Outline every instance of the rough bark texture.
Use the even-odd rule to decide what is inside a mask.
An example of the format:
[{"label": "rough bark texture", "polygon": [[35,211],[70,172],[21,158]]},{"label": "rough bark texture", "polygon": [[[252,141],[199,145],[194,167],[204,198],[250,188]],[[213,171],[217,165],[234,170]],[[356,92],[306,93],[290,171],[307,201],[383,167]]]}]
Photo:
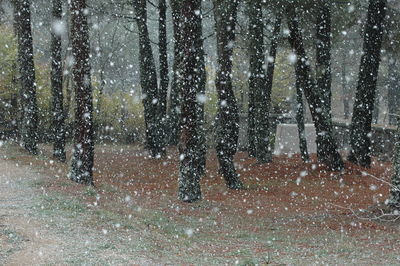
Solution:
[{"label": "rough bark texture", "polygon": [[346,63],[346,59],[347,53],[346,49],[343,49],[342,54],[341,71],[341,75],[342,95],[343,105],[344,119],[346,119],[346,120],[350,118],[350,93],[347,85],[346,72],[347,74]]},{"label": "rough bark texture", "polygon": [[[66,160],[65,147],[65,134],[63,102],[63,79],[62,56],[62,50],[61,35],[54,30],[55,25],[52,25],[51,60],[51,64],[52,68],[51,73],[52,101],[52,114],[53,152],[53,156],[57,159],[63,162]],[[53,0],[53,8],[52,13],[53,19],[53,23],[60,23],[62,16],[62,0]]]},{"label": "rough bark texture", "polygon": [[270,99],[272,90],[274,74],[277,51],[278,44],[281,28],[282,14],[279,12],[277,15],[274,27],[273,34],[271,41],[269,53],[268,58],[268,64],[266,72],[266,92],[268,101],[270,102]]},{"label": "rough bark texture", "polygon": [[161,120],[160,123],[160,137],[162,141],[162,148],[165,149],[167,137],[166,133],[167,109],[167,98],[169,82],[168,67],[167,41],[167,31],[166,22],[167,24],[166,15],[167,7],[166,0],[159,0],[159,60],[160,64],[159,71],[160,80],[159,91],[159,115]]},{"label": "rough bark texture", "polygon": [[218,112],[216,122],[216,146],[218,159],[220,166],[220,171],[223,175],[228,187],[234,189],[239,189],[243,186],[236,172],[233,160],[233,158],[237,150],[239,127],[238,123],[239,119],[237,102],[233,91],[231,75],[232,73],[232,66],[233,44],[235,40],[235,30],[237,15],[238,0],[214,0],[214,15],[216,23],[217,42],[218,66],[215,83],[218,95]]},{"label": "rough bark texture", "polygon": [[37,154],[37,144],[38,138],[37,134],[38,120],[38,111],[36,95],[36,91],[35,70],[33,54],[33,43],[31,27],[31,23],[30,0],[15,0],[15,16],[18,41],[18,55],[21,89],[21,105],[22,109],[21,138],[23,145],[27,151],[33,154]]},{"label": "rough bark texture", "polygon": [[266,90],[266,84],[267,82],[265,70],[264,39],[263,32],[262,7],[261,0],[257,0],[249,2],[248,10],[249,18],[249,44],[250,64],[249,71],[250,69],[249,85],[250,97],[248,118],[249,120],[248,134],[249,140],[249,154],[256,157],[259,163],[264,163],[272,161],[272,153],[269,152],[269,132],[269,122],[270,92]]},{"label": "rough bark texture", "polygon": [[[399,210],[400,210],[400,120],[398,120],[396,136],[395,150],[393,160],[393,167],[394,173],[392,177],[391,183],[390,192],[389,206],[394,209]],[[397,110],[397,113],[400,114],[399,110]]]},{"label": "rough bark texture", "polygon": [[182,75],[181,79],[182,93],[182,130],[179,148],[180,152],[180,162],[179,189],[178,196],[180,200],[187,202],[192,202],[201,199],[200,180],[202,172],[198,148],[200,139],[198,122],[199,117],[197,96],[203,81],[203,72],[199,67],[202,63],[201,55],[202,47],[198,44],[202,44],[201,25],[201,0],[185,0],[183,3],[185,8],[181,10],[181,17],[183,22],[181,26],[181,31],[182,37],[186,40],[182,44],[183,57],[181,62],[182,66]]},{"label": "rough bark texture", "polygon": [[156,70],[147,24],[147,4],[146,0],[135,0],[133,2],[136,15],[136,20],[139,33],[139,50],[140,72],[140,80],[142,91],[144,97],[143,101],[146,131],[146,145],[149,150],[152,157],[157,157],[163,155],[165,151],[164,143],[161,136],[162,136],[160,128],[161,119],[158,107],[160,103]]},{"label": "rough bark texture", "polygon": [[300,76],[297,71],[302,71],[298,68],[301,68],[301,63],[300,65],[297,61],[296,68],[296,100],[297,100],[296,119],[298,128],[299,142],[299,146],[302,160],[306,162],[310,160],[307,147],[307,145],[305,130],[304,110],[303,97],[303,90],[301,86]]},{"label": "rough bark texture", "polygon": [[398,120],[397,115],[400,105],[400,71],[398,63],[398,61],[395,56],[391,56],[389,61],[388,72],[388,102],[389,124],[392,125],[396,125]]},{"label": "rough bark texture", "polygon": [[[331,73],[331,0],[319,0],[317,3],[318,6],[317,11],[316,34],[316,77],[317,89],[320,90],[319,94],[321,97],[321,102],[325,107],[331,124],[331,80],[332,82]],[[316,141],[317,147],[317,156],[320,161],[326,161],[324,148],[320,141]]]},{"label": "rough bark texture", "polygon": [[73,76],[76,106],[75,112],[74,147],[70,174],[70,178],[76,182],[91,185],[93,184],[94,148],[93,119],[93,105],[91,79],[90,50],[89,34],[88,21],[86,13],[87,6],[85,0],[71,0],[71,28],[72,52],[74,59]]},{"label": "rough bark texture", "polygon": [[169,139],[168,143],[171,145],[177,145],[179,141],[180,130],[181,126],[181,101],[180,70],[181,66],[182,54],[180,32],[181,23],[180,12],[182,3],[179,1],[171,0],[171,5],[173,24],[173,30],[174,34],[173,38],[174,42],[174,50],[173,73],[170,95],[170,105],[168,113],[169,121]]},{"label": "rough bark texture", "polygon": [[386,0],[370,0],[368,9],[366,25],[364,35],[363,54],[361,60],[358,82],[353,110],[350,139],[351,149],[348,160],[365,167],[369,167],[371,162],[371,140],[370,140],[372,116],[374,102],[380,61],[380,52],[382,43],[383,29],[383,24],[385,16],[385,12]]},{"label": "rough bark texture", "polygon": [[[278,44],[280,37],[281,26],[282,18],[282,12],[279,10],[276,16],[272,39],[271,40],[269,53],[268,58],[268,63],[266,73],[266,83],[265,88],[267,95],[267,101],[271,103],[271,95],[273,83],[275,66],[277,51]],[[270,126],[269,134],[270,133],[269,151],[267,151],[271,154],[271,158],[274,150],[275,142],[275,136],[277,121],[273,121],[273,122]],[[269,106],[268,113],[271,109]]]},{"label": "rough bark texture", "polygon": [[305,96],[308,102],[312,117],[315,125],[317,136],[317,140],[325,154],[323,163],[324,163],[332,170],[341,170],[345,166],[338,151],[336,142],[333,137],[332,128],[332,123],[330,123],[329,114],[321,100],[321,96],[319,94],[319,90],[316,89],[315,83],[312,77],[308,59],[306,55],[300,30],[298,24],[295,8],[290,6],[286,11],[288,18],[288,25],[290,33],[289,38],[290,45],[295,52],[297,56],[298,71],[297,72],[299,85],[303,90]]}]

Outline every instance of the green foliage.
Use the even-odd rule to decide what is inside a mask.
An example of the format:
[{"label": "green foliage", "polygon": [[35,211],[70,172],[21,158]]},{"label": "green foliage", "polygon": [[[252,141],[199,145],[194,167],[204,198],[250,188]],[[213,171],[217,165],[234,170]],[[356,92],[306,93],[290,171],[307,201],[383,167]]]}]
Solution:
[{"label": "green foliage", "polygon": [[100,96],[99,89],[94,89],[94,101],[95,105],[94,120],[97,136],[102,141],[117,141],[128,142],[137,141],[138,139],[142,139],[145,131],[145,126],[143,113],[144,109],[140,98],[128,92],[120,91],[117,90],[112,93],[105,93]]},{"label": "green foliage", "polygon": [[47,133],[51,126],[52,117],[51,112],[51,94],[50,69],[49,65],[45,64],[39,64],[36,60],[35,67],[35,71],[37,86],[37,98],[39,121],[39,130],[42,135]]},{"label": "green foliage", "polygon": [[294,95],[295,91],[294,87],[295,79],[295,66],[289,63],[290,50],[280,50],[277,55],[276,60],[274,77],[272,90],[271,97],[272,106],[274,110],[273,112],[284,113],[290,111],[290,102]]},{"label": "green foliage", "polygon": [[0,59],[1,57],[0,66],[0,94],[1,98],[9,96],[12,93],[16,93],[16,88],[12,88],[11,85],[13,77],[15,77],[16,73],[17,53],[17,47],[16,40],[13,33],[12,28],[4,25],[0,25]]}]

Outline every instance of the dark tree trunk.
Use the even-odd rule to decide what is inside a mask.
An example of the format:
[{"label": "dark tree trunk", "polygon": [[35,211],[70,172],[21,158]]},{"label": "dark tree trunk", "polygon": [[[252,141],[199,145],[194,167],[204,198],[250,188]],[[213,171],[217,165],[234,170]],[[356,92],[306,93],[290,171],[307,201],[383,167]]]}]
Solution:
[{"label": "dark tree trunk", "polygon": [[[394,155],[393,160],[393,170],[394,172],[391,181],[390,194],[389,205],[392,209],[399,210],[400,210],[400,119],[397,120],[397,125],[396,138]],[[397,110],[396,114],[400,115],[400,114],[399,110]]]},{"label": "dark tree trunk", "polygon": [[85,0],[71,0],[71,25],[72,53],[74,58],[73,75],[75,98],[76,103],[75,116],[74,148],[70,176],[70,178],[76,182],[93,186],[94,147],[93,120],[93,105],[91,79],[90,50],[89,34],[88,21],[86,13],[87,6]]},{"label": "dark tree trunk", "polygon": [[269,140],[270,133],[269,122],[270,92],[266,90],[266,84],[267,82],[265,70],[264,37],[263,30],[262,7],[261,0],[251,1],[248,6],[249,14],[249,43],[250,65],[249,90],[251,95],[249,106],[249,129],[248,131],[249,141],[252,145],[249,146],[249,154],[257,158],[258,162],[263,163],[270,162],[272,159],[272,153],[270,153]]},{"label": "dark tree trunk", "polygon": [[303,100],[303,89],[301,86],[300,76],[297,71],[300,71],[301,65],[298,60],[296,64],[296,98],[297,102],[296,115],[296,119],[298,128],[299,142],[299,146],[302,160],[306,162],[308,162],[310,158],[308,153],[306,137],[305,130],[304,107]]},{"label": "dark tree trunk", "polygon": [[228,187],[232,189],[239,189],[243,187],[242,183],[239,178],[236,172],[233,159],[237,150],[237,146],[239,130],[239,117],[237,103],[232,86],[232,77],[231,79],[232,68],[233,44],[235,40],[235,30],[237,15],[238,0],[223,0],[221,1],[214,1],[214,15],[216,24],[217,42],[218,66],[215,83],[218,95],[218,109],[216,130],[217,154],[220,167],[220,171],[224,177]]},{"label": "dark tree trunk", "polygon": [[[55,31],[53,24],[52,31],[52,36],[51,51],[52,55],[51,59],[52,65],[51,77],[52,97],[52,114],[53,122],[52,120],[53,142],[53,156],[57,159],[63,162],[66,160],[65,147],[65,134],[63,102],[63,79],[62,56],[62,42],[60,33]],[[62,0],[53,0],[53,23],[60,23],[62,16]]]},{"label": "dark tree trunk", "polygon": [[202,19],[196,19],[197,24],[196,29],[198,31],[196,34],[196,50],[197,56],[199,61],[197,65],[197,72],[199,76],[199,83],[196,88],[197,88],[196,100],[197,116],[197,135],[196,149],[197,153],[196,156],[199,172],[203,176],[206,170],[206,153],[207,149],[206,144],[206,130],[204,126],[205,122],[205,114],[204,105],[206,98],[206,87],[207,75],[205,67],[205,54],[203,46],[202,27]]},{"label": "dark tree trunk", "polygon": [[174,42],[174,52],[173,71],[173,75],[170,94],[169,121],[168,125],[169,129],[169,139],[168,143],[171,145],[177,145],[179,141],[179,138],[181,126],[181,91],[180,80],[181,70],[182,50],[181,48],[182,44],[180,36],[180,29],[181,25],[180,10],[182,5],[179,1],[171,0],[171,4],[173,23],[173,30],[174,34],[173,38]]},{"label": "dark tree trunk", "polygon": [[400,74],[398,62],[394,55],[389,59],[388,74],[388,102],[389,124],[392,125],[396,125],[398,120],[398,112],[400,105]]},{"label": "dark tree trunk", "polygon": [[381,93],[379,88],[376,89],[376,90],[374,102],[373,106],[372,117],[372,121],[370,121],[374,124],[378,124],[379,118],[380,107],[381,97]]},{"label": "dark tree trunk", "polygon": [[158,88],[156,68],[153,55],[147,24],[147,4],[146,0],[133,0],[136,17],[139,34],[139,50],[140,72],[140,80],[142,91],[144,95],[143,103],[146,129],[146,145],[149,150],[152,157],[159,157],[165,153],[165,149],[160,132],[160,125],[161,119],[158,106],[160,105],[159,92]]},{"label": "dark tree trunk", "polygon": [[[268,58],[268,63],[266,73],[266,83],[265,88],[267,95],[268,102],[271,102],[271,95],[273,84],[275,66],[277,51],[278,44],[280,37],[281,25],[282,17],[282,13],[283,12],[279,11],[276,16],[272,39],[271,40],[269,53]],[[274,150],[276,129],[277,122],[275,119],[270,126],[269,153],[271,154],[271,158]],[[271,109],[269,106],[268,113]]]},{"label": "dark tree trunk", "polygon": [[201,57],[203,48],[199,46],[202,42],[201,4],[201,0],[184,0],[182,4],[186,7],[181,10],[181,17],[183,22],[180,29],[182,36],[185,42],[182,42],[182,49],[183,55],[181,63],[182,77],[181,75],[182,97],[182,130],[179,148],[180,152],[180,165],[179,188],[178,196],[180,200],[187,202],[192,202],[201,199],[200,180],[202,172],[198,149],[200,139],[198,122],[201,118],[199,117],[197,96],[200,88],[203,82],[203,71],[198,68],[203,64]]},{"label": "dark tree trunk", "polygon": [[346,120],[350,118],[350,102],[349,104],[350,99],[349,92],[347,84],[346,73],[346,49],[342,48],[343,49],[342,54],[341,73],[341,74],[342,94],[344,118]]},{"label": "dark tree trunk", "polygon": [[159,96],[159,113],[161,121],[160,122],[160,137],[163,143],[161,144],[163,149],[165,149],[167,138],[166,132],[167,118],[167,98],[169,82],[168,67],[167,41],[166,15],[167,7],[166,0],[159,0],[159,60],[160,64],[159,73],[160,77]]},{"label": "dark tree trunk", "polygon": [[370,0],[368,10],[364,36],[363,54],[361,60],[358,82],[353,110],[350,139],[351,149],[348,160],[364,167],[369,167],[371,162],[371,141],[369,135],[371,131],[372,114],[380,61],[380,54],[383,32],[383,24],[385,16],[385,12],[386,0]]},{"label": "dark tree trunk", "polygon": [[[316,26],[316,75],[317,89],[320,90],[319,94],[321,97],[321,102],[325,107],[327,114],[329,118],[329,122],[331,123],[331,80],[332,82],[331,73],[331,0],[320,0],[317,2],[318,10]],[[321,141],[317,141],[317,154],[319,161],[326,161],[324,147],[320,145]]]},{"label": "dark tree trunk", "polygon": [[37,134],[38,120],[38,111],[36,95],[36,91],[35,70],[33,54],[33,43],[31,27],[31,23],[30,0],[16,0],[15,3],[15,16],[18,41],[18,55],[21,89],[21,105],[23,112],[21,130],[21,139],[26,150],[33,154],[37,154],[37,144],[38,138]]},{"label": "dark tree trunk", "polygon": [[297,62],[298,66],[297,77],[300,86],[303,90],[305,96],[308,102],[312,117],[315,125],[317,136],[317,140],[324,154],[323,158],[326,158],[323,162],[332,170],[343,170],[344,164],[337,148],[336,142],[333,137],[332,123],[330,122],[329,113],[324,104],[322,104],[321,97],[318,89],[316,89],[315,83],[311,75],[311,71],[304,47],[303,42],[294,7],[290,6],[287,10],[288,20],[288,25],[290,33],[289,40],[290,44],[297,55]]}]

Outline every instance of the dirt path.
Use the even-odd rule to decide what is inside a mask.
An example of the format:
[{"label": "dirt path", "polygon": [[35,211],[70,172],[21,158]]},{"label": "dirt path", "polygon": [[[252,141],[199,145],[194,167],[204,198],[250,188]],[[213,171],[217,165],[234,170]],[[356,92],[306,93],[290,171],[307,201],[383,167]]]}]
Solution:
[{"label": "dirt path", "polygon": [[[135,236],[124,234],[120,235],[94,229],[89,229],[79,223],[80,219],[76,217],[61,217],[57,215],[53,217],[40,215],[40,197],[44,194],[43,190],[30,186],[34,182],[40,182],[42,175],[25,166],[21,166],[12,161],[0,159],[0,265],[31,265],[54,264],[59,265],[90,264],[105,265],[109,264],[116,265],[137,264],[142,265],[157,264],[154,260],[142,257],[139,251],[129,247],[129,240]],[[124,248],[116,248],[116,244],[122,245]]]}]

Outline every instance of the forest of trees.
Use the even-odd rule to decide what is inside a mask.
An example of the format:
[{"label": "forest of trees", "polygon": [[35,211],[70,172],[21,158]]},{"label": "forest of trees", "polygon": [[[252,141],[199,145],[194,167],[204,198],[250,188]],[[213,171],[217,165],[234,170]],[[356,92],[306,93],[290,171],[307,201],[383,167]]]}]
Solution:
[{"label": "forest of trees", "polygon": [[[179,187],[178,198],[186,203],[202,199],[200,180],[206,174],[206,151],[215,147],[220,171],[228,188],[236,190],[244,187],[233,161],[237,151],[242,116],[246,116],[247,148],[248,156],[256,158],[259,164],[274,161],[274,129],[287,113],[293,113],[293,121],[297,126],[302,160],[309,161],[310,157],[305,138],[305,122],[311,122],[315,125],[318,161],[332,171],[343,171],[345,159],[363,167],[371,167],[372,146],[371,137],[372,123],[398,126],[400,87],[399,49],[400,35],[400,5],[395,0],[337,0],[268,1],[258,0],[137,0],[131,1],[53,0],[48,2],[40,0],[2,0],[0,14],[1,44],[0,83],[0,128],[4,136],[15,139],[31,154],[38,154],[38,142],[51,142],[54,158],[70,165],[70,180],[93,186],[95,144],[106,141],[141,142],[154,160],[167,156],[169,146],[178,146],[180,159]],[[389,206],[400,211],[400,133],[398,131],[393,162],[394,169]],[[335,118],[346,120],[350,125],[350,149],[348,154],[340,150],[334,131]],[[72,158],[67,160],[66,152],[71,142],[73,147]]]}]

